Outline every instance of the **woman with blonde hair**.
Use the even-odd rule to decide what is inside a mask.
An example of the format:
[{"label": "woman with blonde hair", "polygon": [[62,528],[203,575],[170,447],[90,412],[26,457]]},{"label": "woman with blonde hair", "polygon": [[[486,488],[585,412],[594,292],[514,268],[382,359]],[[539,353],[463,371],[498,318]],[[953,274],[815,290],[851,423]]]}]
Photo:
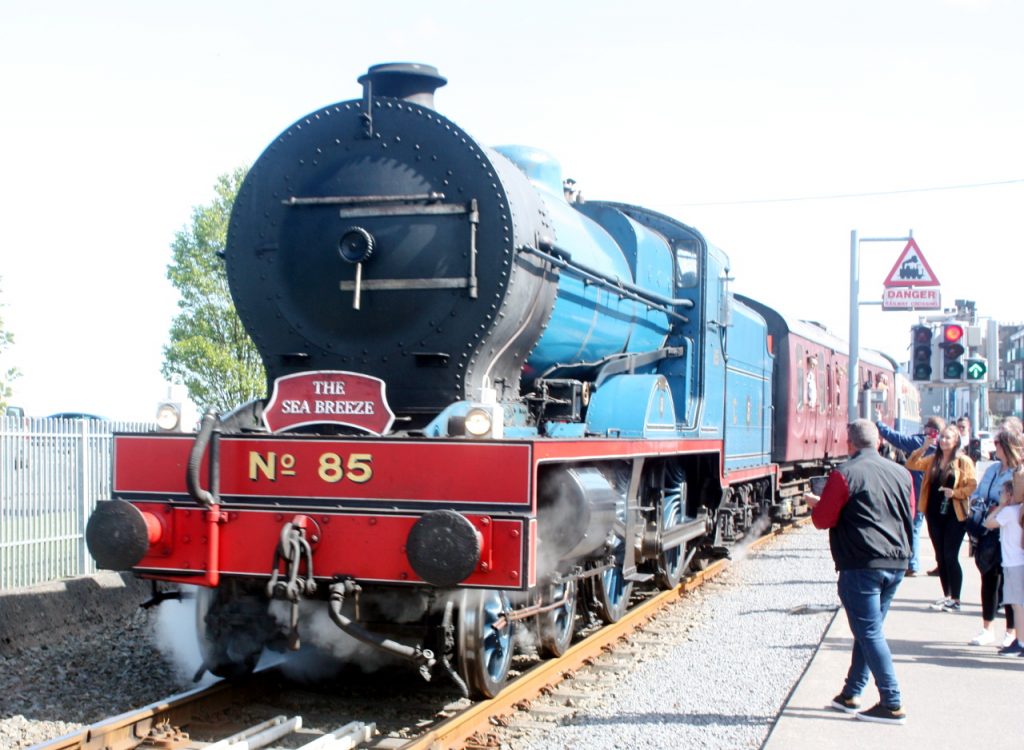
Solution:
[{"label": "woman with blonde hair", "polygon": [[954,424],[944,428],[938,435],[938,446],[936,452],[927,457],[923,454],[936,442],[936,437],[926,436],[924,444],[907,458],[906,469],[922,471],[921,495],[918,501],[920,509],[924,514],[939,570],[939,575],[944,597],[933,604],[932,608],[947,611],[959,611],[963,574],[958,558],[965,533],[965,522],[969,514],[970,497],[977,485],[974,462],[960,451],[960,434]]},{"label": "woman with blonde hair", "polygon": [[[982,630],[969,641],[969,645],[985,645],[994,642],[992,627],[998,607],[1003,595],[1003,575],[1000,533],[998,529],[987,529],[982,524],[989,511],[999,503],[1003,486],[1021,466],[1024,455],[1024,442],[1020,434],[1003,428],[994,437],[996,461],[988,466],[971,499],[972,520],[968,524],[975,564],[981,575]],[[1011,605],[1005,605],[1006,631],[1002,646],[1007,647],[1013,644],[1016,636],[1014,614]]]}]

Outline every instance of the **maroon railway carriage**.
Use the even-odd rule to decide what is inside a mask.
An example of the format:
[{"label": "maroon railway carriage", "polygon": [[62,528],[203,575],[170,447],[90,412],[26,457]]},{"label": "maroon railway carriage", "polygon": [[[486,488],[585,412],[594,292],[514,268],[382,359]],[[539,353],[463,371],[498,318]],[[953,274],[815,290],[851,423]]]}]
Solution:
[{"label": "maroon railway carriage", "polygon": [[[822,466],[842,460],[847,455],[846,426],[851,419],[848,401],[849,345],[816,323],[790,319],[756,300],[737,295],[743,302],[756,310],[766,321],[774,354],[776,375],[773,396],[775,415],[772,451],[772,459],[779,465],[783,483],[806,477],[807,471],[820,472]],[[873,350],[862,350],[859,357],[858,378],[861,401],[854,414],[872,414],[876,405],[881,408],[884,420],[891,424],[896,413],[895,366],[892,360]]]}]

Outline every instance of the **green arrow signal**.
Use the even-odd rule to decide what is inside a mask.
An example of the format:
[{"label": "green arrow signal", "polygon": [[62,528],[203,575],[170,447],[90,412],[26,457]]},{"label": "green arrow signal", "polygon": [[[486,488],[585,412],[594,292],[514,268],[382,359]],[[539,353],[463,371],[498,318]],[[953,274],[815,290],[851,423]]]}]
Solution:
[{"label": "green arrow signal", "polygon": [[983,380],[987,372],[987,364],[981,360],[968,360],[966,371],[968,380]]}]

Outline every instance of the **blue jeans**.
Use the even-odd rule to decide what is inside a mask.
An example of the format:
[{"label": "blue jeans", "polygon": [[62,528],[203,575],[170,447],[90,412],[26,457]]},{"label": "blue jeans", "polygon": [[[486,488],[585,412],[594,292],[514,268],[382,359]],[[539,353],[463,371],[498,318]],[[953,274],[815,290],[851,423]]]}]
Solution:
[{"label": "blue jeans", "polygon": [[911,544],[911,556],[909,562],[909,570],[916,573],[920,571],[919,548],[920,550],[920,531],[925,518],[923,513],[916,512],[913,520]]},{"label": "blue jeans", "polygon": [[901,707],[901,696],[894,669],[890,650],[883,633],[883,623],[894,595],[904,576],[904,570],[870,569],[839,570],[838,593],[847,614],[854,641],[851,664],[843,692],[846,696],[859,696],[868,685],[869,673],[873,675],[883,705],[890,708]]}]

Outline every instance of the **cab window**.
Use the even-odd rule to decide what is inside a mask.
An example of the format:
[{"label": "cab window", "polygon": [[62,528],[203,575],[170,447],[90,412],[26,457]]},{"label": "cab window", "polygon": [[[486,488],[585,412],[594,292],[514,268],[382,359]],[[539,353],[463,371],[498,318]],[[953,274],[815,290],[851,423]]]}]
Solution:
[{"label": "cab window", "polygon": [[682,289],[697,288],[699,277],[699,267],[697,255],[695,251],[685,246],[676,246],[676,287]]}]

